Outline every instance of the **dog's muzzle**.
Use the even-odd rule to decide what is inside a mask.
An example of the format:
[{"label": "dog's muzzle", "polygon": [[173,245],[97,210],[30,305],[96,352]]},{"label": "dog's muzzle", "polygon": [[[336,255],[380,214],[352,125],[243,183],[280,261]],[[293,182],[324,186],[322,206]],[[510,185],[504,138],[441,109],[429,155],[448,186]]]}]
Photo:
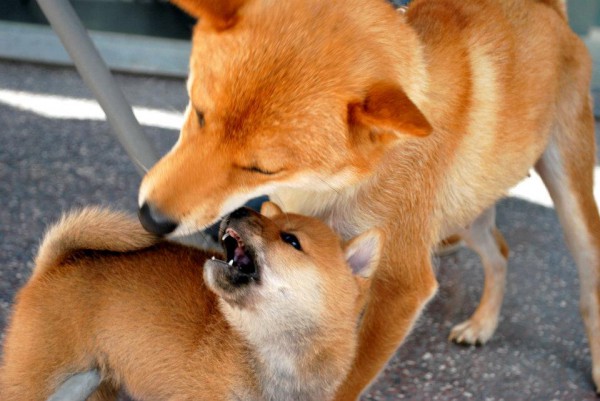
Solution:
[{"label": "dog's muzzle", "polygon": [[156,208],[148,203],[144,203],[138,211],[138,217],[144,229],[151,233],[162,236],[173,232],[179,224],[163,214]]}]

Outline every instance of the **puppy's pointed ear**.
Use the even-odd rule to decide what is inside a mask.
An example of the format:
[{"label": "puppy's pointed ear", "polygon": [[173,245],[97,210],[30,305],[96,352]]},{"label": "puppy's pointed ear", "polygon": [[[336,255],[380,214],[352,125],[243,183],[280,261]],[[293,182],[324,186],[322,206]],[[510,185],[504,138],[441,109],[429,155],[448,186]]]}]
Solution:
[{"label": "puppy's pointed ear", "polygon": [[192,16],[201,20],[202,23],[206,23],[218,30],[225,30],[235,25],[237,18],[237,13],[239,9],[245,2],[245,0],[172,0],[170,1]]},{"label": "puppy's pointed ear", "polygon": [[281,208],[273,202],[267,201],[262,204],[261,207],[260,213],[266,217],[271,218],[277,215],[283,214],[283,212]]},{"label": "puppy's pointed ear", "polygon": [[380,262],[383,243],[383,233],[378,229],[372,229],[349,241],[344,247],[344,252],[346,261],[351,268],[355,276],[368,279],[372,276]]},{"label": "puppy's pointed ear", "polygon": [[385,143],[402,134],[420,137],[428,136],[432,131],[432,127],[427,119],[401,88],[394,84],[382,82],[374,85],[370,88],[362,102],[350,103],[348,111],[349,124],[362,131],[366,128],[370,133],[370,140],[374,142],[381,141]]}]

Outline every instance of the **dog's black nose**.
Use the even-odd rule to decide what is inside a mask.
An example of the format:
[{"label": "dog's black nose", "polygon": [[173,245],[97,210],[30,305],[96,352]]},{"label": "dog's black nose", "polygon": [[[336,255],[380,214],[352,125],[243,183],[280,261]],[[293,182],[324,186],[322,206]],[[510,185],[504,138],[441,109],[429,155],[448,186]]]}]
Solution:
[{"label": "dog's black nose", "polygon": [[138,215],[140,221],[145,230],[151,233],[159,235],[165,235],[171,233],[176,229],[178,224],[163,214],[151,205],[145,202],[139,210]]},{"label": "dog's black nose", "polygon": [[242,207],[234,211],[230,214],[230,218],[237,219],[248,217],[252,211],[252,210],[246,207]]}]

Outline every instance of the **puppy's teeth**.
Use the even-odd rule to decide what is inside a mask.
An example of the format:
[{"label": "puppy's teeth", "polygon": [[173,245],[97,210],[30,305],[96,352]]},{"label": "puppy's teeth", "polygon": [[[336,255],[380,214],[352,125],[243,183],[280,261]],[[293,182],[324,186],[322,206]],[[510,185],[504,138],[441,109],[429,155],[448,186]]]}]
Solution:
[{"label": "puppy's teeth", "polygon": [[226,233],[222,236],[222,241],[224,241],[229,235],[230,234]]},{"label": "puppy's teeth", "polygon": [[232,260],[234,259],[231,260],[227,263],[231,266],[233,266],[234,261]]}]

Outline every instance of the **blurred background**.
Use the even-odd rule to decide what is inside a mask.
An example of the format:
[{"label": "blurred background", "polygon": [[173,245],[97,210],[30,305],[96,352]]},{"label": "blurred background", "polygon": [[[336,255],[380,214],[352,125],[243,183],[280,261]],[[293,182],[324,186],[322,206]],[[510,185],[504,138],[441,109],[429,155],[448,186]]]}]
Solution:
[{"label": "blurred background", "polygon": [[[87,29],[92,30],[92,36],[106,61],[113,70],[140,73],[151,73],[163,75],[184,77],[187,71],[187,55],[189,48],[188,40],[194,20],[165,0],[71,0],[71,3]],[[0,5],[0,35],[3,39],[0,43],[0,57],[12,59],[67,65],[71,62],[66,53],[50,31],[46,20],[35,0],[1,0]],[[600,0],[572,0],[568,2],[570,23],[574,30],[585,39],[595,60],[596,65],[600,65]],[[600,68],[596,68],[594,75],[594,91],[600,91]],[[410,0],[389,0],[397,6],[406,5]],[[128,38],[129,45],[120,44],[119,38]],[[149,38],[154,41],[143,40]]]}]

